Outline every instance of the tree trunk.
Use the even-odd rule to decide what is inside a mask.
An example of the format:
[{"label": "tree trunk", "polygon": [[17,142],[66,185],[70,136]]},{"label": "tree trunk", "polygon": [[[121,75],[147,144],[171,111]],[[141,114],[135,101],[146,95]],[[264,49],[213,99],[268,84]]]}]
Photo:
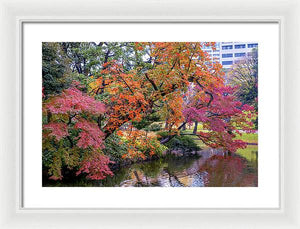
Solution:
[{"label": "tree trunk", "polygon": [[[172,135],[170,135],[160,140],[160,143],[163,144],[167,143],[169,141],[174,137],[177,135],[174,134]],[[185,122],[181,124],[178,128],[179,131],[186,123],[187,122]]]},{"label": "tree trunk", "polygon": [[195,121],[194,130],[193,129],[193,134],[196,134],[197,133],[198,121]]},{"label": "tree trunk", "polygon": [[168,129],[169,127],[167,118],[165,124],[165,129]]}]

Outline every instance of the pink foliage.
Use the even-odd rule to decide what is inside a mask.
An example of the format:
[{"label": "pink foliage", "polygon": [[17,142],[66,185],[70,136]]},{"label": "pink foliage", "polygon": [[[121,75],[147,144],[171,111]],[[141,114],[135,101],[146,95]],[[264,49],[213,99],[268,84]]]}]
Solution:
[{"label": "pink foliage", "polygon": [[67,124],[63,123],[57,123],[51,122],[51,123],[44,125],[43,128],[47,130],[47,129],[51,131],[52,132],[48,135],[50,136],[54,136],[58,141],[65,137],[69,135],[68,132]]},{"label": "pink foliage", "polygon": [[[113,175],[107,164],[111,163],[108,157],[99,153],[98,150],[104,147],[103,141],[104,135],[94,118],[97,117],[105,112],[105,108],[104,104],[87,95],[79,90],[80,86],[78,83],[74,82],[73,87],[63,91],[62,94],[51,98],[44,104],[44,112],[47,112],[49,123],[42,126],[44,130],[50,130],[51,132],[46,131],[44,137],[54,136],[58,141],[65,137],[68,137],[67,141],[70,145],[70,147],[76,147],[84,149],[87,149],[77,175],[82,172],[89,173],[88,178],[93,179],[103,179],[108,175]],[[58,162],[54,162],[52,166],[52,176],[48,179],[58,180],[62,179],[61,170],[61,163],[62,157]],[[77,145],[73,144],[77,139]],[[76,132],[80,133],[76,136]],[[81,150],[77,149],[78,153]]]},{"label": "pink foliage", "polygon": [[205,122],[208,121],[207,113],[205,109],[198,109],[194,107],[188,107],[183,110],[183,113],[186,118],[187,122],[197,121],[201,122]]},{"label": "pink foliage", "polygon": [[254,111],[254,107],[247,104],[244,104],[243,106],[243,110],[248,111]]},{"label": "pink foliage", "polygon": [[56,97],[50,102],[46,105],[46,109],[48,109],[51,113],[56,114],[64,114],[69,113],[76,114],[81,112],[84,111],[94,115],[101,114],[105,112],[105,108],[104,104],[87,95],[83,93],[78,89],[73,87],[68,89],[64,90],[61,96]]},{"label": "pink foliage", "polygon": [[77,146],[84,149],[90,147],[99,148],[103,147],[103,142],[104,134],[99,128],[96,123],[93,123],[82,119],[75,124],[74,128],[76,129],[80,129],[82,130],[79,134],[78,139]]},{"label": "pink foliage", "polygon": [[112,176],[114,175],[112,171],[110,169],[108,165],[114,162],[110,161],[109,157],[101,154],[95,153],[93,156],[83,161],[80,168],[77,172],[76,175],[78,175],[82,173],[88,173],[87,178],[89,178],[93,180],[100,180],[105,178],[109,175]]},{"label": "pink foliage", "polygon": [[54,175],[48,178],[51,180],[56,180],[54,181],[61,180],[62,180],[63,176],[60,176],[58,177]]},{"label": "pink foliage", "polygon": [[211,118],[210,123],[209,121],[210,130],[218,132],[222,132],[226,131],[227,125],[225,120],[216,118]]},{"label": "pink foliage", "polygon": [[[197,133],[200,139],[206,144],[214,148],[223,148],[230,152],[234,152],[239,148],[246,148],[246,143],[240,140],[234,140],[236,134],[241,134],[238,128],[242,126],[243,131],[249,132],[253,132],[252,127],[252,122],[246,119],[253,116],[249,113],[244,112],[254,112],[254,107],[250,106],[246,104],[244,105],[234,96],[235,88],[228,86],[225,87],[215,88],[213,92],[206,93],[207,97],[199,96],[190,103],[185,105],[183,112],[187,122],[191,122],[196,121],[201,122],[208,131],[202,131]],[[202,88],[196,86],[194,91],[203,92]]]}]

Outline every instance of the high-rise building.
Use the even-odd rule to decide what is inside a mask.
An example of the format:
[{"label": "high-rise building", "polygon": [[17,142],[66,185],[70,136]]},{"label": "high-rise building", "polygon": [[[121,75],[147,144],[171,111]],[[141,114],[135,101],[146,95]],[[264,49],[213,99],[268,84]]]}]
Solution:
[{"label": "high-rise building", "polygon": [[231,68],[233,64],[237,63],[241,60],[252,55],[253,53],[253,49],[258,47],[258,43],[250,42],[221,42],[220,45],[220,62],[223,66],[224,69],[227,70]]},{"label": "high-rise building", "polygon": [[203,49],[205,51],[210,55],[212,61],[214,62],[218,62],[222,64],[225,71],[230,69],[233,65],[237,63],[244,58],[248,56],[248,57],[252,55],[253,51],[253,49],[258,47],[258,43],[250,42],[216,42],[215,49],[214,51],[211,47],[204,46]]},{"label": "high-rise building", "polygon": [[253,49],[258,48],[258,43],[250,42],[216,42],[215,49],[214,51],[213,48],[209,46],[204,46],[202,49],[207,52],[210,56],[212,62],[219,62],[223,67],[225,74],[224,78],[226,84],[228,81],[228,73],[234,64],[236,64],[240,61],[246,57],[249,57],[254,54]]}]

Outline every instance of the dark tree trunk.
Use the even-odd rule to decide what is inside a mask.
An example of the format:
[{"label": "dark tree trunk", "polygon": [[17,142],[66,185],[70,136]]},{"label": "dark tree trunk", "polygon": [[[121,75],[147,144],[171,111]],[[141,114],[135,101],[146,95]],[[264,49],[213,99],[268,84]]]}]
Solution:
[{"label": "dark tree trunk", "polygon": [[[177,135],[174,134],[172,135],[170,135],[160,140],[160,143],[163,144],[167,143],[169,141],[174,137]],[[179,131],[186,123],[187,122],[185,122],[181,124],[178,128]]]},{"label": "dark tree trunk", "polygon": [[168,129],[169,127],[167,118],[165,124],[165,129]]}]

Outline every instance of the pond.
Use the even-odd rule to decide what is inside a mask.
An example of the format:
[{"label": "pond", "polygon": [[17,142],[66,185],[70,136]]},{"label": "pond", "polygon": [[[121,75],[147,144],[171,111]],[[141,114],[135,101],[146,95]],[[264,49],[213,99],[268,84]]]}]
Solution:
[{"label": "pond", "polygon": [[176,157],[172,155],[152,161],[130,165],[114,171],[114,177],[109,177],[104,180],[98,181],[94,181],[83,179],[72,180],[58,181],[43,180],[43,186],[54,186],[93,187],[258,187],[257,146],[249,145],[246,149],[240,150],[233,156],[225,156],[222,152],[211,149],[206,149],[199,152],[194,156],[184,157]]}]

